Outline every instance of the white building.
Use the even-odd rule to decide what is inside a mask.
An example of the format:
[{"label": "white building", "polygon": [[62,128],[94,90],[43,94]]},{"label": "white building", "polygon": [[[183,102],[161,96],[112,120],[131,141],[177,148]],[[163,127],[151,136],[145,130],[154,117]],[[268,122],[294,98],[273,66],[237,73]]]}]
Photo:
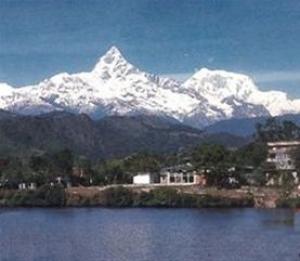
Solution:
[{"label": "white building", "polygon": [[165,168],[161,170],[160,175],[160,183],[168,185],[171,184],[175,185],[178,184],[202,184],[203,182],[203,175],[200,175],[195,171],[193,166],[189,163],[185,164],[183,164]]},{"label": "white building", "polygon": [[19,183],[18,185],[18,189],[21,190],[36,190],[37,186],[37,184],[33,182],[29,183]]},{"label": "white building", "polygon": [[291,154],[293,150],[300,146],[300,142],[298,141],[284,141],[280,142],[270,142],[267,144],[268,148],[268,154],[267,161],[268,163],[272,163],[274,164],[276,169],[281,170],[294,170],[295,168],[293,161],[291,157]]},{"label": "white building", "polygon": [[133,178],[133,184],[140,185],[142,185],[154,183],[154,179],[153,174],[149,173],[137,173]]},{"label": "white building", "polygon": [[[283,176],[289,174],[293,179],[295,184],[299,184],[299,179],[298,174],[296,170],[292,156],[293,150],[294,150],[300,147],[300,141],[282,141],[280,142],[270,142],[267,144],[268,148],[268,154],[266,162],[271,164],[271,168],[270,166],[266,168],[266,175],[267,181],[266,185],[271,186],[278,184],[281,185],[283,182]],[[278,171],[280,171],[280,175],[278,175]]]}]

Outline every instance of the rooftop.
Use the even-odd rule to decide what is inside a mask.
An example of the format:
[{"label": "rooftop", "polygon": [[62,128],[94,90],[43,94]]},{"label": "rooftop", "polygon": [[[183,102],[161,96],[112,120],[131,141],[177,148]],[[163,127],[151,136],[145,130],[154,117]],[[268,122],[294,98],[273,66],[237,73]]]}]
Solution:
[{"label": "rooftop", "polygon": [[269,142],[267,143],[268,147],[279,147],[283,146],[281,147],[294,146],[300,146],[300,141],[281,141],[277,142]]}]

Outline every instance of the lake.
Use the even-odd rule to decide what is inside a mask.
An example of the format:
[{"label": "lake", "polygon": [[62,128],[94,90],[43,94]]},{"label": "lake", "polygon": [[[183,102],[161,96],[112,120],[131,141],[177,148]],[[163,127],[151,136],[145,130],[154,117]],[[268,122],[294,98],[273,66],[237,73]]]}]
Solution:
[{"label": "lake", "polygon": [[300,213],[289,210],[267,210],[245,209],[216,210],[176,209],[116,209],[83,208],[79,209],[18,209],[0,210],[0,261],[80,261],[136,261],[184,260],[219,261],[229,261],[233,260],[242,261],[277,261],[300,261]]}]

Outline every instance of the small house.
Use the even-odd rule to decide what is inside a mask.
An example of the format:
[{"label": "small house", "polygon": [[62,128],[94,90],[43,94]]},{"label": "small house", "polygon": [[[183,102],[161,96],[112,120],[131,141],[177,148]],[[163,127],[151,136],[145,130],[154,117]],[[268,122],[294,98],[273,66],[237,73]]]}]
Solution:
[{"label": "small house", "polygon": [[206,184],[206,180],[205,175],[201,172],[196,171],[191,163],[185,163],[187,164],[183,164],[165,168],[162,169],[160,173],[160,183],[169,185],[170,184],[197,184],[205,186]]},{"label": "small house", "polygon": [[27,184],[27,188],[30,190],[36,190],[37,188],[37,184],[33,182],[29,182],[31,183]]},{"label": "small house", "polygon": [[140,185],[150,184],[155,183],[155,179],[153,174],[149,172],[140,172],[133,176],[133,184]]},{"label": "small house", "polygon": [[27,183],[23,182],[18,184],[18,189],[21,190],[36,190],[37,186],[37,184],[33,182]]},{"label": "small house", "polygon": [[19,183],[18,185],[18,189],[21,190],[25,190],[26,188],[26,183]]},{"label": "small house", "polygon": [[[69,178],[67,177],[63,177],[59,176],[55,178],[55,183],[58,184],[63,185],[63,186],[68,188],[72,187],[72,184]],[[55,184],[52,181],[53,185]]]}]

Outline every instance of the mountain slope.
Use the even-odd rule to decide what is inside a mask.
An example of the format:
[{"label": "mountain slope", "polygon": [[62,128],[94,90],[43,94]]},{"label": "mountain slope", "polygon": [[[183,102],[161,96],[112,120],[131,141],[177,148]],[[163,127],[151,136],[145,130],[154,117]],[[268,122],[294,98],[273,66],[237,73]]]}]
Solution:
[{"label": "mountain slope", "polygon": [[245,75],[218,70],[209,70],[205,68],[198,71],[183,84],[183,87],[196,95],[200,94],[208,100],[209,104],[213,105],[221,110],[225,114],[227,118],[242,118],[242,115],[248,115],[248,117],[256,117],[270,115],[275,116],[290,113],[295,113],[300,112],[300,100],[289,100],[286,93],[278,91],[268,91],[264,92],[259,90],[250,77]]},{"label": "mountain slope", "polygon": [[156,76],[142,72],[127,62],[117,48],[112,47],[99,61],[91,72],[75,74],[71,75],[64,73],[55,76],[42,82],[36,86],[29,86],[17,89],[11,94],[1,96],[2,104],[2,108],[12,111],[24,114],[38,114],[56,110],[63,110],[76,113],[84,113],[88,114],[94,118],[99,118],[109,115],[133,115],[142,113],[171,116],[177,119],[181,119],[193,105],[197,104],[197,100],[192,98],[186,94],[182,94],[174,91],[169,87],[179,85],[176,81],[168,79],[161,79]]},{"label": "mountain slope", "polygon": [[[234,119],[224,120],[211,125],[206,128],[205,131],[212,134],[215,133],[225,132],[230,134],[244,137],[248,137],[254,134],[256,130],[255,126],[258,123],[264,124],[268,117],[255,117],[257,118],[252,118]],[[300,115],[298,114],[290,114],[288,115],[284,115],[275,117],[277,120],[282,121],[286,120],[291,121],[298,125],[300,125]]]},{"label": "mountain slope", "polygon": [[[144,151],[158,153],[169,153],[197,145],[210,139],[210,136],[197,129],[195,129],[167,119],[154,116],[116,116],[106,117],[98,121],[94,121],[86,115],[82,114],[78,115],[65,112],[51,112],[51,113],[35,116],[13,116],[6,118],[0,119],[0,155],[30,154],[30,151],[57,151],[65,148],[69,148],[77,154],[83,155],[95,159],[121,157],[134,153]],[[239,146],[244,144],[249,140],[233,136],[228,144],[228,137],[221,135],[214,135],[211,137],[219,143],[231,146]]]},{"label": "mountain slope", "polygon": [[163,78],[141,71],[127,61],[116,47],[112,47],[100,58],[98,62],[90,72],[73,74],[61,73],[43,81],[39,84],[20,88],[13,88],[5,84],[0,84],[0,108],[25,115],[36,115],[53,111],[66,111],[79,114],[84,113],[95,119],[113,115],[138,115],[142,114],[153,115],[169,118],[173,118],[183,123],[194,127],[201,128],[221,120],[233,118],[243,118],[280,115],[288,113],[300,113],[300,100],[289,100],[285,93],[276,91],[264,92],[260,91],[248,76],[219,70],[202,69],[183,83],[167,78]]}]

